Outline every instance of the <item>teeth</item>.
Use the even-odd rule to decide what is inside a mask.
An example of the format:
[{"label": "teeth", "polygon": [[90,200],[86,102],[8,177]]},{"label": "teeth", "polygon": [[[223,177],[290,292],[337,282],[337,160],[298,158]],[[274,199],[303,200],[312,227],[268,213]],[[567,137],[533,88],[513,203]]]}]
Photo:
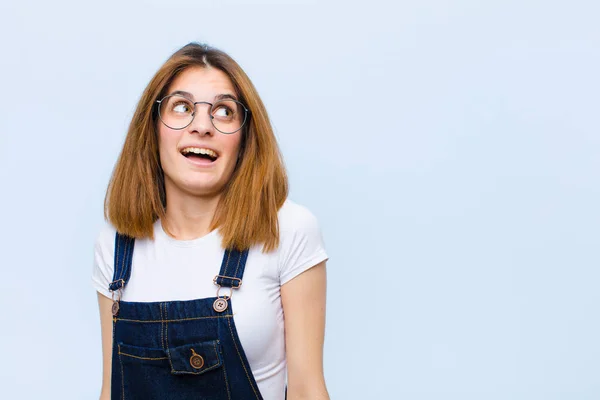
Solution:
[{"label": "teeth", "polygon": [[181,150],[182,155],[183,154],[193,153],[198,154],[204,154],[209,156],[215,159],[217,158],[217,154],[213,151],[209,149],[203,148],[192,147],[188,147]]}]

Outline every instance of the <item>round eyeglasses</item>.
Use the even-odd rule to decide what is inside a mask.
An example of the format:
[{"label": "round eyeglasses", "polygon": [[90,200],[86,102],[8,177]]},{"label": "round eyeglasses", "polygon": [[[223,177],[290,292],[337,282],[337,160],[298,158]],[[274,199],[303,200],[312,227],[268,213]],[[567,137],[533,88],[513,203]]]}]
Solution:
[{"label": "round eyeglasses", "polygon": [[163,124],[172,129],[178,130],[183,129],[191,124],[196,114],[196,104],[210,104],[209,115],[212,125],[220,132],[226,134],[231,134],[240,130],[244,125],[250,112],[241,102],[230,98],[219,100],[215,103],[203,102],[194,102],[182,95],[175,94],[165,96],[162,100],[157,100],[159,117]]}]

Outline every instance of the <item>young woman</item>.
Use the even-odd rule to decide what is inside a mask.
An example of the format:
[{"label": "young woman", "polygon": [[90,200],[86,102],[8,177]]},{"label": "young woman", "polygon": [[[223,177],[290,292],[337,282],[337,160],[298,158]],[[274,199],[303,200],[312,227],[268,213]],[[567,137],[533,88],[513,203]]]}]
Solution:
[{"label": "young woman", "polygon": [[96,240],[92,281],[98,293],[102,332],[103,376],[101,399],[241,399],[283,400],[287,389],[287,399],[328,399],[322,365],[325,317],[326,255],[318,222],[308,209],[289,200],[287,179],[267,112],[249,78],[230,56],[209,46],[190,43],[172,55],[150,81],[139,102],[106,193],[105,216],[108,221]]}]

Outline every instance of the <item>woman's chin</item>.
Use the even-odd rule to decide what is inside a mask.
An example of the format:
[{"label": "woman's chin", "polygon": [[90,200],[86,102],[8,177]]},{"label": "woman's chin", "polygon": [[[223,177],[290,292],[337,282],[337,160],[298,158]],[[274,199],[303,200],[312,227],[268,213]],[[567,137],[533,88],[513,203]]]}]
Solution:
[{"label": "woman's chin", "polygon": [[222,191],[223,185],[216,185],[213,183],[197,182],[193,182],[195,183],[190,183],[184,186],[183,190],[191,195],[201,197],[214,197],[219,195]]}]

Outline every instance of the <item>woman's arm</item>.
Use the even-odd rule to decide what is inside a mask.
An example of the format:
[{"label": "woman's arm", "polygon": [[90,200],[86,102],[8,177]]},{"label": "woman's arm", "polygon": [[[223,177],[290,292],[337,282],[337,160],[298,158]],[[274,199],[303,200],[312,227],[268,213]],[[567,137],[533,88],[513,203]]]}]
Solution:
[{"label": "woman's arm", "polygon": [[113,331],[112,300],[103,295],[98,292],[98,300],[100,313],[101,325],[102,348],[103,360],[103,370],[102,387],[100,396],[100,400],[110,400],[111,392],[111,372]]},{"label": "woman's arm", "polygon": [[318,400],[328,400],[329,396],[325,384],[323,369],[323,350],[325,323],[326,293],[326,262],[323,261],[284,284],[281,288],[281,296],[285,319],[285,333],[288,373],[288,400],[299,400],[303,399]]}]

